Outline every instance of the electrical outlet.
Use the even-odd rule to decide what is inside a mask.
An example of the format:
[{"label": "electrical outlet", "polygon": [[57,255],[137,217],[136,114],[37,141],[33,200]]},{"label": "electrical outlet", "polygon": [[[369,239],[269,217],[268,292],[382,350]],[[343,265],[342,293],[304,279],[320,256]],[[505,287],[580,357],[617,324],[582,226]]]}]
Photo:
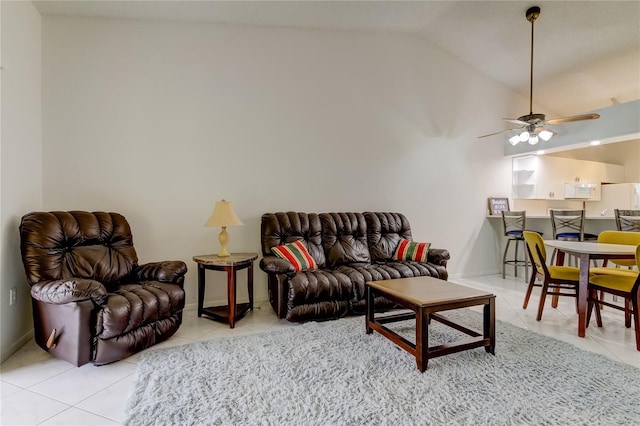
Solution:
[{"label": "electrical outlet", "polygon": [[9,300],[9,305],[14,305],[17,301],[17,289],[18,288],[14,287],[10,289]]}]

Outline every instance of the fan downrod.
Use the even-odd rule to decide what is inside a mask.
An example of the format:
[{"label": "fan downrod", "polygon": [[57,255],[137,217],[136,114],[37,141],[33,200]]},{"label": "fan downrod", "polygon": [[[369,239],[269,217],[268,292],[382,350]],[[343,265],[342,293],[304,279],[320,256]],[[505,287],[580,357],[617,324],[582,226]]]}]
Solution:
[{"label": "fan downrod", "polygon": [[534,24],[535,20],[539,17],[540,13],[540,7],[534,6],[528,9],[526,13],[526,18],[531,24],[531,41],[530,64],[530,89],[529,110],[529,115],[533,115],[533,71],[534,49]]}]

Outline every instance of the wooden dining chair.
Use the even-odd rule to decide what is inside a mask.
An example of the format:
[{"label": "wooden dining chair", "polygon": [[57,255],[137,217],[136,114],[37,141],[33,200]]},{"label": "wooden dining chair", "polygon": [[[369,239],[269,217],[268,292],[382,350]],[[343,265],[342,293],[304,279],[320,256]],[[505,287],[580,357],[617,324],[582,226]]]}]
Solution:
[{"label": "wooden dining chair", "polygon": [[[524,230],[523,235],[526,242],[532,268],[531,276],[523,304],[523,309],[527,308],[533,287],[542,287],[536,320],[540,321],[544,307],[545,301],[548,294],[555,296],[567,296],[576,298],[576,308],[577,306],[577,300],[580,271],[578,267],[562,266],[547,266],[546,261],[546,252],[544,243],[542,238],[539,233]],[[541,284],[536,283],[537,278],[541,280]]]},{"label": "wooden dining chair", "polygon": [[[640,351],[640,321],[639,302],[640,275],[637,270],[633,275],[629,274],[622,275],[618,274],[597,274],[591,275],[589,279],[587,315],[587,327],[589,323],[592,310],[595,308],[597,326],[602,328],[602,320],[600,310],[602,305],[621,310],[625,312],[625,327],[629,328],[631,325],[631,319],[633,318],[635,332],[636,346],[637,350]],[[624,306],[620,306],[599,299],[598,292],[604,292],[625,298]],[[636,263],[640,265],[640,244],[636,249]]]},{"label": "wooden dining chair", "polygon": [[616,224],[618,231],[625,231],[640,232],[640,210],[628,210],[614,209],[615,215]]},{"label": "wooden dining chair", "polygon": [[[590,268],[590,273],[602,275],[604,274],[623,275],[630,275],[634,276],[638,272],[633,270],[637,267],[635,259],[605,259],[602,267],[596,267]],[[629,245],[636,246],[640,244],[640,232],[618,231],[607,230],[600,233],[598,237],[598,242],[600,243]],[[604,292],[600,292],[599,298],[602,302],[604,299]],[[628,309],[631,309],[628,298],[625,302]],[[617,296],[615,294],[612,301],[617,302]],[[600,303],[600,309],[604,305]]]}]

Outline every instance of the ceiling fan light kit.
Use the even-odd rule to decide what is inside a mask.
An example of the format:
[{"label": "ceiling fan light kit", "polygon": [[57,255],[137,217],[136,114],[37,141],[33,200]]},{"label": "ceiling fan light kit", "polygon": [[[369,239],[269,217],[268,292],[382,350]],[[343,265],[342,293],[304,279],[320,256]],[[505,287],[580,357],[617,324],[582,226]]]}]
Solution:
[{"label": "ceiling fan light kit", "polygon": [[550,140],[556,133],[546,128],[545,125],[553,125],[585,120],[596,119],[600,117],[599,114],[592,113],[575,116],[546,120],[545,114],[533,113],[532,107],[533,101],[533,64],[534,42],[534,22],[539,17],[541,9],[537,6],[532,6],[526,12],[526,18],[531,24],[531,42],[530,65],[530,79],[529,114],[518,117],[518,119],[510,119],[506,118],[503,120],[522,126],[519,128],[506,130],[481,136],[480,138],[486,137],[506,132],[512,132],[512,136],[507,140],[514,146],[521,142],[527,142],[532,145],[537,144],[541,138],[545,142]]},{"label": "ceiling fan light kit", "polygon": [[529,126],[527,129],[521,132],[517,132],[508,139],[511,144],[515,146],[520,142],[527,142],[531,145],[536,145],[541,138],[544,141],[548,141],[552,138],[555,133],[551,131],[545,129],[539,130],[529,128],[534,126]]}]

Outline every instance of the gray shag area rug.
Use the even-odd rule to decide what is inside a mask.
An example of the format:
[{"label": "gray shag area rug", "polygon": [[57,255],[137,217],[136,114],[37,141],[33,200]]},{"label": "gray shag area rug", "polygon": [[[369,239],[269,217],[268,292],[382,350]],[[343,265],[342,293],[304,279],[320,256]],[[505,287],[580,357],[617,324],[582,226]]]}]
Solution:
[{"label": "gray shag area rug", "polygon": [[[124,422],[128,425],[488,425],[515,424],[552,425],[640,425],[640,369],[500,321],[496,321],[496,356],[480,348],[432,359],[425,373],[418,372],[414,358],[377,333],[366,335],[363,317],[318,323],[310,323],[271,333],[218,339],[150,352],[138,363],[136,383],[127,403]],[[431,322],[430,343],[456,340],[461,334],[437,322]],[[481,328],[481,315],[468,309],[444,313],[477,329]],[[414,340],[414,321],[406,321],[391,326]]]}]

